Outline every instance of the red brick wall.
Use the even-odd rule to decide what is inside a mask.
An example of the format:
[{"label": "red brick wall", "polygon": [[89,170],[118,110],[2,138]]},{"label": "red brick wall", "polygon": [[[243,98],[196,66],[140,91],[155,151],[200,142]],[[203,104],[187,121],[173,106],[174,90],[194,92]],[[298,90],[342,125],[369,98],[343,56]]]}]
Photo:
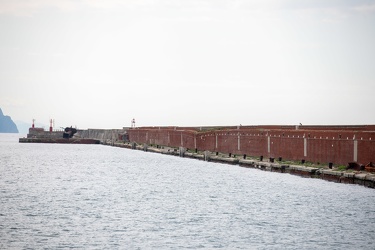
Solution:
[{"label": "red brick wall", "polygon": [[214,152],[218,150],[215,148],[215,137],[214,133],[210,132],[212,133],[207,132],[209,133],[199,133],[196,135],[197,147],[198,150],[208,150]]},{"label": "red brick wall", "polygon": [[361,164],[368,164],[370,161],[375,162],[375,126],[326,126],[310,126],[306,129],[297,128],[294,126],[264,126],[234,127],[222,128],[215,130],[208,130],[197,128],[163,127],[157,128],[152,127],[131,129],[128,130],[129,140],[139,143],[155,144],[174,147],[178,147],[182,146],[189,149],[208,150],[213,152],[230,153],[238,155],[258,156],[271,157],[276,158],[281,157],[286,160],[304,160],[317,163],[328,163],[341,164],[345,165],[349,162],[354,161],[355,155],[355,140],[357,144],[357,162]]},{"label": "red brick wall", "polygon": [[360,162],[364,164],[371,162],[375,163],[375,138],[373,137],[371,141],[369,140],[364,140],[358,141],[358,162]]},{"label": "red brick wall", "polygon": [[249,156],[257,156],[257,157],[261,156],[268,157],[267,146],[267,139],[265,136],[249,135],[243,135],[245,136],[241,136],[241,151],[245,154]]},{"label": "red brick wall", "polygon": [[352,162],[354,159],[354,144],[353,140],[346,140],[328,139],[322,138],[324,139],[307,139],[307,155],[306,160],[313,162],[320,162],[325,163],[329,162],[345,164],[344,163]]}]

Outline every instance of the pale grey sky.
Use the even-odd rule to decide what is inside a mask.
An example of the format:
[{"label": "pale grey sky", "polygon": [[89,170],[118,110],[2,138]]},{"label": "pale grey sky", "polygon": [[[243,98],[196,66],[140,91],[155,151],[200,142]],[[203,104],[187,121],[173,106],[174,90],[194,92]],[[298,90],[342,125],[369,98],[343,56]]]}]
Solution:
[{"label": "pale grey sky", "polygon": [[16,120],[30,122],[34,118],[41,123],[48,124],[50,118],[55,119],[55,127],[74,126],[81,128],[119,128],[130,125],[131,118],[136,118],[136,126],[175,126],[287,124],[375,124],[375,1],[363,0],[236,0],[92,0],[61,1],[39,0],[0,0],[0,106],[5,114]]}]

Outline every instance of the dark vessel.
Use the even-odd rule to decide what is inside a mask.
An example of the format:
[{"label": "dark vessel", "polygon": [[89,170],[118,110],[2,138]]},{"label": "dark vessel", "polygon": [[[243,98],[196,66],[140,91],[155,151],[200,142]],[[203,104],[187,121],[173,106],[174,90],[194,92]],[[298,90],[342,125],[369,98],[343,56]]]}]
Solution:
[{"label": "dark vessel", "polygon": [[71,127],[67,127],[64,129],[63,138],[72,138],[75,133],[77,133],[77,129]]}]

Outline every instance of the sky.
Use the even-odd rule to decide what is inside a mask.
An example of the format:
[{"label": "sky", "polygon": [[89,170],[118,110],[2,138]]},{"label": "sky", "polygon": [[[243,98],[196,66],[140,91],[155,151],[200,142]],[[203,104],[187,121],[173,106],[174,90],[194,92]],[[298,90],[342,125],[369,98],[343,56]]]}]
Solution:
[{"label": "sky", "polygon": [[120,128],[130,126],[134,117],[137,126],[286,125],[336,125],[375,124],[375,1],[363,0],[115,0],[0,0],[0,108],[14,120],[31,123],[33,119],[48,126],[50,119],[54,119],[55,127],[75,126],[82,129],[91,128]]}]

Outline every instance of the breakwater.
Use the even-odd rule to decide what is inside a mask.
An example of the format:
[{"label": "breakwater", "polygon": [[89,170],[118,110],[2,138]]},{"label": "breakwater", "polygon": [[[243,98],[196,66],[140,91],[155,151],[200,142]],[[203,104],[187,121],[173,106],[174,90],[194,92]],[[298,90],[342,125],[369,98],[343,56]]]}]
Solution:
[{"label": "breakwater", "polygon": [[126,130],[130,141],[141,144],[156,145],[162,145],[172,147],[182,147],[204,151],[219,152],[228,154],[243,155],[277,159],[280,158],[287,160],[310,162],[319,164],[334,165],[342,165],[346,166],[349,162],[354,162],[364,166],[371,162],[375,163],[375,125],[358,125],[356,126],[248,126],[226,127],[143,127]]},{"label": "breakwater", "polygon": [[100,140],[102,142],[113,142],[121,140],[123,140],[123,136],[126,132],[126,129],[89,129],[85,130],[77,130],[77,132],[76,137]]},{"label": "breakwater", "polygon": [[[342,183],[358,184],[374,188],[375,175],[369,172],[374,172],[375,152],[375,125],[359,125],[357,126],[259,126],[215,127],[151,127],[112,129],[93,129],[81,130],[77,129],[77,133],[74,138],[83,140],[88,139],[98,140],[102,144],[141,150],[222,163],[232,164],[274,172],[287,173],[306,177],[322,179]],[[61,136],[62,131],[46,131],[36,128],[31,128],[27,138],[55,138]],[[350,167],[350,171],[341,171],[346,169]]]},{"label": "breakwater", "polygon": [[337,183],[356,184],[371,188],[375,188],[375,174],[362,171],[336,171],[331,169],[327,169],[323,167],[309,166],[302,165],[296,163],[292,164],[280,162],[276,162],[264,161],[260,159],[247,159],[235,156],[236,155],[226,155],[208,151],[192,151],[182,147],[176,148],[160,146],[155,146],[144,144],[138,144],[134,142],[130,143],[106,141],[101,144],[130,149],[163,154],[200,160],[218,163],[237,165],[241,167],[253,168],[266,171],[291,174],[307,178],[316,178]]},{"label": "breakwater", "polygon": [[[123,129],[85,129],[87,130],[80,129],[76,129],[77,132],[72,136],[76,139],[93,139],[101,141],[99,142],[116,141],[123,140],[123,136],[127,133],[125,128]],[[27,135],[27,139],[59,139],[63,138],[64,130],[51,130],[47,131],[42,128],[37,128],[31,127],[33,128],[29,128],[29,132]],[[22,141],[27,141],[26,139]]]},{"label": "breakwater", "polygon": [[[356,126],[248,126],[226,127],[148,127],[113,129],[91,129],[83,130],[77,129],[77,134],[73,137],[99,140],[103,142],[131,141],[139,144],[158,145],[177,148],[182,147],[202,151],[207,151],[238,155],[245,155],[255,157],[263,157],[269,159],[280,159],[313,163],[334,166],[352,166],[357,165],[363,169],[366,165],[373,165],[375,161],[375,125],[360,125]],[[47,131],[37,128],[31,128],[27,138],[58,138],[62,136],[62,131]]]},{"label": "breakwater", "polygon": [[48,143],[67,144],[100,144],[100,141],[95,139],[74,138],[29,138],[19,138],[19,142],[22,143]]}]

